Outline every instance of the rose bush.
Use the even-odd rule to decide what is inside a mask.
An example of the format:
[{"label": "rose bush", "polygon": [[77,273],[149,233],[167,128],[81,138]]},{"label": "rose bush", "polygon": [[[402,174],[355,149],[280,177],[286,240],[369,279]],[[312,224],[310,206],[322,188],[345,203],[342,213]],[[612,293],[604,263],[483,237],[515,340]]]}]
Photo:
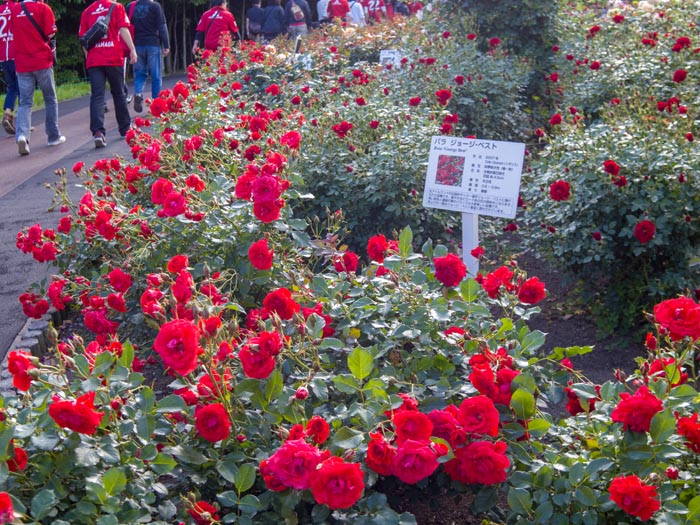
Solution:
[{"label": "rose bush", "polygon": [[[383,490],[395,483],[475,495],[471,509],[511,523],[596,523],[639,518],[664,523],[694,522],[700,512],[696,483],[700,430],[695,360],[700,306],[690,297],[659,302],[652,315],[659,332],[646,338],[649,354],[632,377],[593,386],[574,370],[567,357],[588,353],[589,347],[556,348],[544,354],[545,334],[527,327],[546,295],[545,283],[522,272],[514,260],[497,267],[484,258],[484,273],[467,279],[462,261],[443,244],[418,241],[408,226],[395,236],[372,231],[353,252],[343,243],[343,213],[332,213],[323,221],[299,219],[309,198],[302,189],[315,174],[301,168],[323,140],[333,144],[355,138],[342,101],[315,136],[308,117],[319,107],[299,107],[290,88],[298,78],[321,98],[321,83],[345,71],[344,59],[372,48],[360,34],[333,26],[326,37],[339,40],[334,52],[314,54],[319,72],[290,64],[282,51],[245,45],[237,55],[206,53],[187,81],[149,103],[150,115],[127,135],[134,160],[110,159],[72,169],[87,187],[78,204],[65,197],[65,179],[58,183],[56,207],[63,210],[56,230],[35,225],[18,234],[18,247],[39,261],[54,263],[59,270],[47,289],[24,293],[20,303],[29,316],[41,316],[51,306],[81,315],[87,333],[61,341],[54,332],[51,353],[40,358],[17,350],[9,365],[18,394],[0,398],[0,521],[64,524],[177,523],[298,523],[411,524],[414,516],[392,509]],[[437,96],[443,85],[422,93],[399,91],[395,107],[426,125],[401,129],[412,145],[456,97]],[[352,102],[361,109],[377,96],[371,81]],[[412,78],[416,68],[435,65],[419,61],[400,73]],[[555,408],[565,401],[573,417],[561,418]],[[362,66],[364,71],[389,76],[380,66]],[[442,35],[436,48],[458,46]],[[571,184],[569,201],[581,191]],[[509,508],[498,507],[502,493]]]},{"label": "rose bush", "polygon": [[[532,164],[532,174],[523,185],[525,206],[523,220],[528,225],[525,243],[583,281],[597,284],[583,290],[590,295],[602,331],[634,327],[640,322],[641,312],[665,297],[699,288],[700,278],[695,261],[700,241],[698,197],[697,160],[693,138],[696,133],[693,117],[700,102],[692,80],[698,60],[696,48],[699,38],[694,10],[683,2],[669,2],[649,11],[640,10],[611,11],[602,21],[593,10],[575,11],[560,19],[561,37],[547,78],[561,123],[552,122],[537,131],[544,149]],[[687,73],[684,80],[680,81],[679,69]]]}]

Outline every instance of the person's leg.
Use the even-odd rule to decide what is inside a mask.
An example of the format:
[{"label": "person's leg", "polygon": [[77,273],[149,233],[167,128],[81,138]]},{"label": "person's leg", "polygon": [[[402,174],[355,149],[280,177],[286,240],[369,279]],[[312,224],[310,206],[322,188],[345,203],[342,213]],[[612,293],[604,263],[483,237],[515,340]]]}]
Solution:
[{"label": "person's leg", "polygon": [[53,66],[49,68],[35,72],[37,83],[43,95],[45,106],[45,128],[49,143],[53,143],[59,140],[61,136],[58,124],[58,105],[53,70]]},{"label": "person's leg", "polygon": [[2,120],[2,126],[8,134],[14,135],[16,130],[15,128],[13,111],[19,95],[19,91],[17,77],[15,70],[15,61],[0,62],[0,66],[7,86],[6,95],[3,107],[4,113]]},{"label": "person's leg", "polygon": [[104,68],[108,80],[115,109],[115,114],[118,125],[118,129],[121,136],[125,136],[131,124],[131,120],[124,90],[123,81],[123,69],[119,66],[108,66]]},{"label": "person's leg", "polygon": [[17,130],[16,137],[23,136],[28,139],[30,135],[31,121],[31,116],[35,86],[35,78],[31,71],[26,73],[18,73],[19,101],[17,116],[15,123]]},{"label": "person's leg", "polygon": [[90,130],[93,136],[100,134],[105,135],[104,120],[105,90],[106,77],[102,66],[88,68],[88,78],[90,82],[91,89],[90,104]]},{"label": "person's leg", "polygon": [[148,48],[148,68],[151,78],[151,84],[152,98],[154,99],[158,97],[162,88],[162,59],[161,48],[158,46],[152,46]]},{"label": "person's leg", "polygon": [[135,96],[143,98],[143,91],[148,73],[148,65],[147,48],[139,45],[136,49],[138,57],[137,63],[133,64],[134,78],[134,92]]}]

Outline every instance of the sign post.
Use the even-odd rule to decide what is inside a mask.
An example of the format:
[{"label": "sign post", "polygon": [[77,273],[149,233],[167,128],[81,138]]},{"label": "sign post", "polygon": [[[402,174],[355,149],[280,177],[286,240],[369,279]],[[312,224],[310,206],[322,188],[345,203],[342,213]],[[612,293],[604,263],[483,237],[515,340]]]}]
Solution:
[{"label": "sign post", "polygon": [[478,214],[498,217],[515,218],[524,157],[525,144],[518,143],[440,136],[432,137],[423,201],[423,206],[461,212],[463,225],[463,258],[469,274],[476,276],[480,262],[469,253],[478,246]]}]

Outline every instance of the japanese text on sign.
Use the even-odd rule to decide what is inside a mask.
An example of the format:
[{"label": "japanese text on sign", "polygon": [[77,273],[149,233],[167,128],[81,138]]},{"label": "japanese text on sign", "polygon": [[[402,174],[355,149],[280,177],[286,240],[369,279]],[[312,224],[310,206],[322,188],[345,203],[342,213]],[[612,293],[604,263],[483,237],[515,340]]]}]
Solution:
[{"label": "japanese text on sign", "polygon": [[423,200],[423,205],[427,207],[499,217],[515,218],[524,156],[524,144],[517,143],[453,137],[435,136],[432,140]]}]

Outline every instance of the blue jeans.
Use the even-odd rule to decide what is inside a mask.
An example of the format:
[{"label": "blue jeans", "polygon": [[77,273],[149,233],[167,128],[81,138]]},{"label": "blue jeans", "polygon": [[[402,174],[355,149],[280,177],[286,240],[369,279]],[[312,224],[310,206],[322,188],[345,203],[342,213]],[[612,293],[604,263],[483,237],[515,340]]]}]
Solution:
[{"label": "blue jeans", "polygon": [[19,90],[17,76],[15,69],[15,64],[14,60],[8,61],[0,62],[0,66],[7,86],[6,96],[3,109],[14,110],[15,104],[19,95]]},{"label": "blue jeans", "polygon": [[134,66],[134,93],[141,96],[149,73],[151,78],[151,86],[152,98],[156,98],[160,93],[162,86],[162,73],[161,46],[136,46],[138,60]]},{"label": "blue jeans", "polygon": [[113,100],[116,118],[120,135],[124,136],[130,128],[131,120],[126,99],[123,80],[123,66],[96,66],[88,68],[88,77],[91,86],[90,109],[90,130],[93,136],[98,132],[105,134],[104,117],[105,89],[105,83],[109,81],[111,94]]},{"label": "blue jeans", "polygon": [[46,69],[31,72],[17,73],[19,90],[19,106],[15,122],[16,132],[16,138],[25,137],[28,141],[30,137],[31,119],[34,91],[37,84],[42,93],[45,104],[45,128],[49,143],[58,140],[61,135],[58,125],[58,109],[53,70],[53,66]]}]

